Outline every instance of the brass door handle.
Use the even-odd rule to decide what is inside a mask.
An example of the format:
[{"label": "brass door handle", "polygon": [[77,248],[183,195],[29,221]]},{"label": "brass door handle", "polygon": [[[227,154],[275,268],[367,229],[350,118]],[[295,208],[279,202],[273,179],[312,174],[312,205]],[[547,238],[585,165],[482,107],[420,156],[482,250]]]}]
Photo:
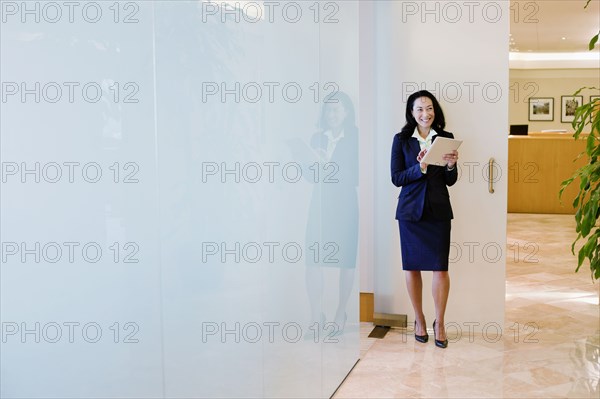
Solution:
[{"label": "brass door handle", "polygon": [[493,171],[494,167],[494,158],[490,158],[488,165],[488,170],[489,168],[488,175],[488,191],[493,194],[495,191],[493,186],[494,180],[494,175]]}]

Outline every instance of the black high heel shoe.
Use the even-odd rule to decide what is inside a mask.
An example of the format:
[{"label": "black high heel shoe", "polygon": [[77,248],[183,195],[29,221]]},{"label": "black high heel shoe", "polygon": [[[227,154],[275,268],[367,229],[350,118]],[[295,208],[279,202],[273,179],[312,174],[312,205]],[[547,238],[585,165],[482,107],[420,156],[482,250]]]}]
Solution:
[{"label": "black high heel shoe", "polygon": [[344,334],[344,331],[345,325],[347,321],[347,314],[345,311],[344,315],[344,319],[341,323],[341,325],[337,322],[334,323],[334,331],[331,335],[332,337],[334,336],[338,336]]},{"label": "black high heel shoe", "polygon": [[435,324],[436,326],[436,320],[434,320],[433,325],[434,335],[435,345],[440,348],[446,348],[448,345],[448,341],[447,339],[443,340],[445,341],[437,340],[436,335]]},{"label": "black high heel shoe", "polygon": [[417,335],[416,332],[416,321],[415,319],[414,326],[415,336],[415,340],[421,343],[427,343],[428,341],[429,336],[427,333],[424,335]]}]

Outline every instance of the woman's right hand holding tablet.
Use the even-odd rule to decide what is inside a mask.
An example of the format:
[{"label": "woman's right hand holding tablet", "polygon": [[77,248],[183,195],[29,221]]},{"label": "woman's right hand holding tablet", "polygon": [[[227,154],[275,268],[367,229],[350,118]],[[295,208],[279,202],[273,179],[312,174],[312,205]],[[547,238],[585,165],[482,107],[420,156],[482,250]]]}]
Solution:
[{"label": "woman's right hand holding tablet", "polygon": [[424,149],[420,151],[417,157],[417,160],[420,164],[421,170],[423,171],[427,169],[428,164],[422,162],[422,160],[427,152],[427,149]]}]

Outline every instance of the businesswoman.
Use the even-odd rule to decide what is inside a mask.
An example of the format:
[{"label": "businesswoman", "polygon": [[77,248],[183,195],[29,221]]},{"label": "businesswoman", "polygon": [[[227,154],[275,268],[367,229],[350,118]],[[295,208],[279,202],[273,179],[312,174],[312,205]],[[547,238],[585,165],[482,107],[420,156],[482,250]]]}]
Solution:
[{"label": "businesswoman", "polygon": [[396,213],[399,226],[402,260],[408,291],[415,314],[415,339],[419,342],[427,342],[428,338],[426,322],[422,307],[422,282],[421,271],[433,271],[432,293],[435,305],[435,320],[433,324],[434,337],[436,346],[443,348],[447,347],[447,339],[444,324],[444,318],[449,290],[448,260],[449,256],[451,220],[453,216],[447,186],[452,186],[457,180],[456,163],[458,159],[458,151],[443,155],[447,166],[426,165],[422,160],[425,154],[437,137],[453,138],[453,134],[445,131],[445,118],[439,103],[430,92],[423,90],[409,96],[406,109],[406,124],[394,138],[391,159],[391,178],[394,185],[401,188]]},{"label": "businesswoman", "polygon": [[358,131],[353,103],[348,95],[342,92],[328,94],[324,100],[319,123],[319,131],[313,134],[310,143],[312,149],[320,155],[318,170],[312,165],[307,174],[313,184],[313,189],[306,232],[307,261],[306,282],[311,311],[311,319],[314,326],[315,321],[323,327],[326,321],[322,302],[323,292],[329,288],[324,285],[322,268],[326,267],[339,269],[339,278],[338,305],[333,320],[334,324],[334,334],[342,334],[347,320],[347,307],[351,294],[355,276],[358,241]]}]

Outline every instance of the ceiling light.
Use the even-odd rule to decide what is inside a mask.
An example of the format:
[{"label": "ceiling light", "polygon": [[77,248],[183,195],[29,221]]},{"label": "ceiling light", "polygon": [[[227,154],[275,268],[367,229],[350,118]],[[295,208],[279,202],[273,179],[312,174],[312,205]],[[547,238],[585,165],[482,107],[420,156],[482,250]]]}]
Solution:
[{"label": "ceiling light", "polygon": [[597,68],[600,64],[600,55],[598,52],[558,53],[536,53],[529,50],[526,53],[513,51],[509,52],[509,67],[515,69],[532,69],[581,68]]},{"label": "ceiling light", "polygon": [[[531,55],[523,56],[527,58],[521,58],[518,60],[537,61],[544,61],[577,60],[588,60],[597,61],[599,58],[599,54],[596,52],[572,52],[568,53],[532,53]],[[533,50],[527,50],[530,52]]]}]

